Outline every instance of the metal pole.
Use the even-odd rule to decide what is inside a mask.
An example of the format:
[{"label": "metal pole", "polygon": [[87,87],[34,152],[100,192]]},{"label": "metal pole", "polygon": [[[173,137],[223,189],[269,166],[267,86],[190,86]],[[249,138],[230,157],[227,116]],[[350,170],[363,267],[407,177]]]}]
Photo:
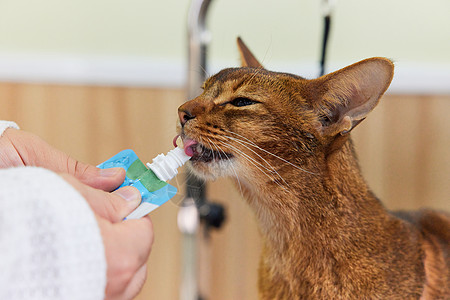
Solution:
[{"label": "metal pole", "polygon": [[[208,44],[210,40],[210,35],[206,28],[206,16],[211,0],[193,0],[189,9],[188,18],[188,41],[189,45],[188,52],[188,84],[187,91],[188,99],[192,99],[201,94],[201,87],[207,76],[207,54],[206,52]],[[205,182],[193,176],[188,176],[187,181],[187,197],[193,198],[198,208],[207,201],[205,194],[206,189]]]},{"label": "metal pole", "polygon": [[185,198],[183,201],[178,213],[177,220],[179,229],[182,234],[182,247],[183,251],[182,256],[182,262],[180,294],[179,300],[195,300],[199,299],[198,285],[197,280],[197,242],[196,235],[199,225],[199,219],[198,210],[193,199],[191,198]]},{"label": "metal pole", "polygon": [[[198,241],[199,223],[200,217],[198,208],[206,203],[206,186],[204,181],[199,179],[194,176],[187,176],[186,181],[186,197],[183,201],[180,209],[178,213],[178,226],[183,235],[182,240],[182,247],[183,251],[182,260],[182,274],[180,292],[180,300],[197,300],[201,298],[198,289],[198,267],[199,263],[197,257],[198,249]],[[207,76],[206,69],[206,50],[210,37],[206,27],[206,16],[211,0],[192,0],[189,8],[188,17],[188,41],[189,45],[188,60],[188,88],[187,93],[188,99],[193,99],[201,93],[201,86]]]},{"label": "metal pole", "polygon": [[206,28],[206,16],[211,0],[192,0],[188,14],[188,33],[189,53],[188,62],[189,60],[188,69],[188,99],[192,99],[200,94],[201,90],[201,85],[207,76],[206,71],[207,67],[206,62],[206,49],[210,40],[210,36],[209,32]]}]

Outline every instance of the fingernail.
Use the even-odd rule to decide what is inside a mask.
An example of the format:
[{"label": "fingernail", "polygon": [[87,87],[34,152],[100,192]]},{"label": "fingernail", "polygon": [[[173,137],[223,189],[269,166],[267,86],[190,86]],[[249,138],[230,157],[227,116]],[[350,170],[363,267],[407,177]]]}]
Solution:
[{"label": "fingernail", "polygon": [[114,177],[120,172],[122,168],[119,168],[115,167],[117,168],[100,169],[100,176],[105,177]]},{"label": "fingernail", "polygon": [[136,206],[140,203],[141,199],[139,191],[135,188],[129,187],[125,187],[120,189],[119,189],[114,192],[115,193],[122,197],[125,200],[131,204],[129,205]]}]

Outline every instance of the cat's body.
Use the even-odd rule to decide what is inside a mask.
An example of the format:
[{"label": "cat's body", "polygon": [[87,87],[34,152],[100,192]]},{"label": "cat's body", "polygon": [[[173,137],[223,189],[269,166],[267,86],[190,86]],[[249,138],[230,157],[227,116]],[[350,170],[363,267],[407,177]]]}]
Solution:
[{"label": "cat's body", "polygon": [[264,70],[240,41],[241,52],[245,67],[223,70],[205,82],[203,94],[179,108],[181,133],[187,147],[193,152],[192,167],[198,175],[208,179],[224,176],[233,176],[256,215],[263,240],[263,252],[261,257],[259,275],[259,290],[261,299],[420,299],[450,299],[450,245],[450,219],[448,215],[427,211],[412,214],[402,213],[396,216],[388,212],[370,190],[360,172],[349,133],[375,106],[392,79],[393,65],[387,59],[376,58],[367,60],[315,80],[307,80],[297,76]]}]

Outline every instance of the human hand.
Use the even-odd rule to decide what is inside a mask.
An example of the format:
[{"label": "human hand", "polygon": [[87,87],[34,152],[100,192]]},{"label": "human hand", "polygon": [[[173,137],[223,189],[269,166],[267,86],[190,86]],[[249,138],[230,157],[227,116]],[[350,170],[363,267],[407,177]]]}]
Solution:
[{"label": "human hand", "polygon": [[106,191],[111,191],[119,186],[125,180],[125,172],[122,168],[100,169],[88,164],[82,163],[71,157],[67,154],[61,151],[56,149],[39,137],[26,131],[10,128],[5,130],[3,134],[0,138],[0,168],[23,166],[36,166],[46,168],[58,173],[67,173],[73,175],[82,182],[92,187]]},{"label": "human hand", "polygon": [[141,289],[146,279],[146,262],[150,253],[153,240],[153,230],[151,220],[147,217],[136,220],[129,220],[122,222],[123,218],[136,208],[140,202],[140,194],[137,189],[130,187],[124,187],[112,193],[104,192],[113,190],[123,182],[125,177],[125,172],[123,168],[101,169],[79,162],[65,153],[51,146],[39,137],[26,131],[10,128],[5,130],[0,139],[0,168],[24,166],[36,166],[46,168],[58,173],[77,190],[87,201],[95,214],[102,237],[104,246],[107,265],[107,284],[104,298],[108,300],[123,299],[133,299]]},{"label": "human hand", "polygon": [[139,205],[141,199],[139,191],[133,187],[124,187],[111,193],[92,188],[84,184],[69,174],[59,174],[69,183],[86,199],[94,212],[98,223],[104,244],[107,266],[107,284],[105,294],[105,299],[110,300],[122,300],[133,299],[141,290],[146,278],[147,269],[146,265],[151,249],[153,242],[153,228],[149,217],[145,217],[140,219],[122,221],[127,215]]}]

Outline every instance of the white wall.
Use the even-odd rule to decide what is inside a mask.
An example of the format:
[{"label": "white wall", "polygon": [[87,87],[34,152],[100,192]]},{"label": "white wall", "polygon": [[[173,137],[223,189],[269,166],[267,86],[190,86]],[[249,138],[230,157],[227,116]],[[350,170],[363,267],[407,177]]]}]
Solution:
[{"label": "white wall", "polygon": [[[109,0],[1,0],[0,5],[0,79],[138,85],[182,85],[185,77],[186,37],[186,15],[189,1],[185,0]],[[334,14],[329,51],[329,71],[370,56],[386,56],[397,62],[397,75],[393,85],[397,90],[408,89],[418,92],[450,92],[450,0],[379,0],[375,1],[359,0],[338,0]],[[208,21],[212,36],[209,55],[214,72],[218,67],[238,65],[238,58],[234,39],[240,34],[268,69],[288,71],[313,78],[317,73],[316,64],[319,56],[322,22],[320,11],[322,0],[212,0]],[[424,90],[417,89],[424,81],[428,82]]]}]

